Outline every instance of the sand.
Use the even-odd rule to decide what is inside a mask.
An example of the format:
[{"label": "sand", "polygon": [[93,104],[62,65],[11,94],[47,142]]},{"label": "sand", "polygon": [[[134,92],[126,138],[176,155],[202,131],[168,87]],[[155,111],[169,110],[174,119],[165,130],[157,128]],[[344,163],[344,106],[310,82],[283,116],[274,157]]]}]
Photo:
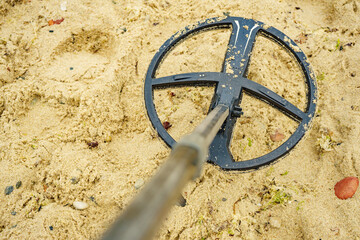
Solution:
[{"label": "sand", "polygon": [[[146,115],[143,99],[144,77],[150,61],[157,50],[170,36],[185,26],[210,17],[222,17],[226,14],[259,20],[277,28],[293,39],[299,40],[299,45],[308,57],[318,80],[318,104],[317,115],[307,135],[288,156],[271,166],[257,171],[245,173],[226,172],[206,163],[199,179],[188,184],[182,193],[187,201],[186,207],[174,206],[158,233],[156,239],[360,239],[360,191],[348,200],[339,200],[334,193],[334,185],[343,178],[349,176],[360,177],[360,70],[360,0],[319,1],[271,0],[237,1],[170,0],[164,1],[75,0],[66,2],[66,10],[61,10],[61,1],[19,0],[1,0],[0,6],[0,190],[0,239],[98,239],[140,190],[135,188],[135,183],[147,182],[166,159],[170,151],[155,134]],[[231,148],[237,161],[249,159],[263,154],[277,147],[280,143],[271,141],[270,136],[279,128],[287,139],[296,127],[295,123],[264,103],[246,96],[242,104],[245,115],[238,120]],[[255,48],[249,78],[266,86],[283,96],[300,108],[304,107],[305,88],[290,59],[274,45],[272,53],[268,48],[272,43],[259,41]],[[169,131],[176,139],[189,132],[205,117],[212,94],[211,87],[161,89],[154,94],[160,118],[173,124]],[[226,45],[228,31],[222,30],[196,36],[176,48],[164,63],[159,75],[164,75],[195,71],[220,71]],[[83,210],[76,210],[72,205],[74,201],[84,201],[90,206]],[[63,23],[49,26],[48,21],[62,18]],[[14,186],[13,193],[5,195],[6,186]],[[90,148],[87,143],[98,141],[98,147]],[[19,180],[23,184],[18,188],[14,187]]]}]

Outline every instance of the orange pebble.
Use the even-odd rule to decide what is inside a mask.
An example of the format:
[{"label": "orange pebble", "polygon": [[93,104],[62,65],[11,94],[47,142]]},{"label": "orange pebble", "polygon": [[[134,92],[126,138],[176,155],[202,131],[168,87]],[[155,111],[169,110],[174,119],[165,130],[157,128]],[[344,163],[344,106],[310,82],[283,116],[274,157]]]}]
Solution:
[{"label": "orange pebble", "polygon": [[54,25],[54,21],[53,20],[49,20],[48,22],[49,26]]},{"label": "orange pebble", "polygon": [[335,192],[335,194],[339,199],[343,199],[344,200],[352,197],[355,193],[359,185],[359,179],[356,177],[347,177],[341,180],[342,181],[337,182],[334,188]]}]

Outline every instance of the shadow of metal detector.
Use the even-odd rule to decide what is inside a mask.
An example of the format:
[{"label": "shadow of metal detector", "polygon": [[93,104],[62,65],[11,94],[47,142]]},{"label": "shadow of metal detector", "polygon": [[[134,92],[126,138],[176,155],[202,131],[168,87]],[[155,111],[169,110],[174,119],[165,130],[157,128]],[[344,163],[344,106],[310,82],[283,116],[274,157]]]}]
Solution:
[{"label": "shadow of metal detector", "polygon": [[[153,58],[147,71],[144,94],[147,113],[153,126],[165,143],[173,149],[168,159],[164,165],[125,210],[121,216],[105,234],[103,239],[151,239],[159,224],[166,213],[179,196],[182,189],[189,180],[197,178],[200,174],[203,163],[207,161],[220,167],[225,170],[237,170],[241,171],[255,169],[265,166],[286,155],[301,139],[308,129],[316,109],[316,86],[315,77],[305,55],[294,41],[278,30],[263,23],[255,20],[238,17],[229,17],[225,18],[212,18],[187,27],[175,34],[163,44]],[[229,148],[233,129],[237,118],[241,117],[243,111],[240,107],[243,91],[271,105],[299,123],[297,129],[284,143],[274,150],[260,157],[245,161],[234,161]],[[247,73],[254,44],[258,33],[272,40],[288,51],[296,60],[301,68],[307,88],[307,105],[305,111],[302,111],[285,99],[269,89],[247,78]],[[163,126],[157,114],[153,100],[154,89],[172,87],[176,85],[193,85],[216,84],[215,94],[210,105],[209,113],[200,125],[190,134],[184,137],[177,144]],[[215,28],[231,28],[232,30],[221,72],[199,72],[173,75],[164,77],[156,78],[156,72],[168,52],[181,41],[194,34]]]}]

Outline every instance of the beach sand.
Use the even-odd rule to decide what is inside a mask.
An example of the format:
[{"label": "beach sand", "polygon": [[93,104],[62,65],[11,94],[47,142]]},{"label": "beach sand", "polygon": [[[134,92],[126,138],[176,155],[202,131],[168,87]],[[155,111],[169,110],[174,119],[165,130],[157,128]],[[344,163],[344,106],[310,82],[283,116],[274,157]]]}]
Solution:
[{"label": "beach sand", "polygon": [[[143,90],[145,76],[149,63],[160,46],[172,35],[186,26],[211,17],[237,16],[256,19],[276,28],[297,41],[299,46],[305,53],[317,77],[318,95],[317,114],[308,133],[290,154],[276,163],[260,170],[244,173],[223,171],[217,166],[206,163],[200,177],[186,186],[182,193],[187,201],[186,207],[174,206],[154,239],[360,239],[360,191],[347,200],[339,200],[334,193],[334,185],[346,176],[360,177],[360,0],[338,0],[300,1],[292,0],[216,1],[194,0],[145,0],[141,1],[99,0],[46,1],[34,0],[1,0],[0,8],[0,191],[0,239],[98,239],[141,189],[140,184],[149,181],[166,159],[170,151],[152,128],[144,107]],[[291,135],[297,124],[270,106],[246,95],[242,103],[244,114],[237,122],[231,147],[235,160],[240,161],[257,157],[276,148]],[[271,42],[259,38],[255,47],[248,77],[275,91],[303,110],[306,105],[306,90],[299,70],[291,57]],[[156,90],[154,96],[159,118],[172,124],[168,131],[176,139],[192,131],[206,115],[213,91],[211,87],[185,87],[181,88]],[[225,30],[200,33],[176,47],[164,62],[158,72],[158,76],[197,71],[220,71],[230,31]],[[272,142],[270,136],[277,130],[285,134],[282,142]],[[73,201],[87,202],[88,207],[82,211],[74,208]],[[49,26],[48,21],[63,19],[62,23]],[[15,188],[6,196],[5,190],[9,185]],[[93,149],[87,145],[91,142],[99,142]]]}]

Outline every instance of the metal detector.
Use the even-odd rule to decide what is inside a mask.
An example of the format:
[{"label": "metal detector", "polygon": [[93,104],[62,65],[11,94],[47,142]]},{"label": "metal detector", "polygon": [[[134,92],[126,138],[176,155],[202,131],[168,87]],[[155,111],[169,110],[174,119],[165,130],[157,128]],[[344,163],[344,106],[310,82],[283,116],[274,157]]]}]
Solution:
[{"label": "metal detector", "polygon": [[[162,45],[150,63],[146,76],[144,94],[147,113],[153,126],[165,143],[173,149],[169,158],[164,165],[125,210],[122,215],[105,235],[103,239],[123,239],[130,240],[151,239],[158,226],[165,214],[180,195],[182,189],[188,181],[199,176],[203,163],[207,161],[220,167],[225,170],[245,170],[256,169],[265,166],[286,155],[301,139],[309,128],[311,121],[315,115],[316,105],[316,85],[315,76],[305,55],[293,40],[280,31],[261,22],[239,17],[228,17],[224,18],[211,18],[193,25],[189,26],[175,34]],[[284,143],[274,150],[260,157],[244,161],[235,161],[229,149],[233,129],[237,119],[242,115],[241,103],[243,91],[271,105],[299,123],[297,129]],[[301,68],[307,88],[307,105],[304,112],[285,99],[269,89],[247,78],[248,69],[252,51],[256,38],[260,34],[274,41],[287,50],[296,60]],[[216,84],[215,91],[207,117],[192,133],[184,137],[178,143],[174,140],[163,126],[157,114],[153,100],[154,90],[158,88],[167,88],[177,86],[194,86],[199,85]],[[156,72],[166,55],[179,43],[188,37],[203,31],[215,29],[216,28],[231,28],[232,30],[221,72],[199,72],[173,75],[164,77],[156,78]]]}]

